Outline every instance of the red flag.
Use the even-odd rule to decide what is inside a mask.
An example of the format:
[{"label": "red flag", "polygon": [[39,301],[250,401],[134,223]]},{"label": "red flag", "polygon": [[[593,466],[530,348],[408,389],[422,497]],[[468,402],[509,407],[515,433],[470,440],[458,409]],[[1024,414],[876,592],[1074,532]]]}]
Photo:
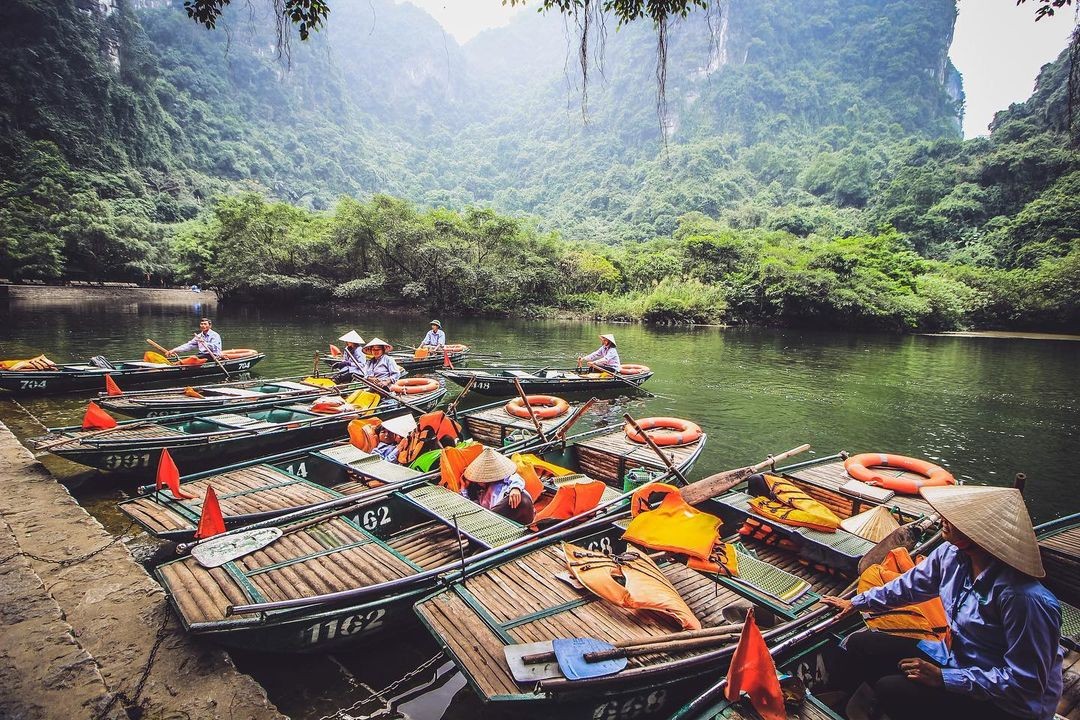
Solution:
[{"label": "red flag", "polygon": [[444,348],[443,352],[444,356],[443,367],[446,368],[455,369],[450,360],[448,351]]},{"label": "red flag", "polygon": [[93,401],[89,401],[82,423],[82,428],[87,430],[100,429],[109,429],[117,426],[116,420],[112,417]]},{"label": "red flag", "polygon": [[106,374],[105,379],[105,385],[108,396],[118,396],[123,394],[122,391],[109,374]]},{"label": "red flag", "polygon": [[193,499],[195,496],[184,493],[179,489],[179,471],[167,449],[162,449],[156,476],[156,490],[160,491],[164,487],[168,487],[172,495],[177,499]]},{"label": "red flag", "polygon": [[782,692],[772,657],[758,628],[751,608],[746,618],[739,642],[730,663],[725,693],[728,700],[734,702],[745,692],[749,697],[753,708],[763,720],[786,720],[787,716]]},{"label": "red flag", "polygon": [[329,352],[331,357],[342,357],[342,350],[336,346],[330,343],[329,348]]},{"label": "red flag", "polygon": [[198,528],[194,536],[196,540],[207,538],[219,534],[224,533],[226,529],[217,496],[212,486],[208,486],[204,500]]}]

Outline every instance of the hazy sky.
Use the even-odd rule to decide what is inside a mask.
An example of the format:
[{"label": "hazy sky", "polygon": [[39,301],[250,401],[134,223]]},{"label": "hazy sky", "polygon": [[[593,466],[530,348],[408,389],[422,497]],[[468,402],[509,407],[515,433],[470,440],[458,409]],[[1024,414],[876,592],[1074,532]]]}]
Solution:
[{"label": "hazy sky", "polygon": [[[964,128],[966,137],[988,133],[987,126],[997,110],[1004,109],[1011,103],[1024,100],[1031,94],[1039,68],[1056,57],[1066,44],[1073,20],[1073,11],[1066,7],[1053,17],[1034,22],[1034,1],[1018,8],[1014,0],[959,0],[959,16],[950,55],[963,76],[967,100]],[[484,29],[505,25],[514,14],[524,11],[535,12],[540,0],[530,0],[524,8],[503,6],[499,0],[407,0],[429,12],[462,44]]]}]

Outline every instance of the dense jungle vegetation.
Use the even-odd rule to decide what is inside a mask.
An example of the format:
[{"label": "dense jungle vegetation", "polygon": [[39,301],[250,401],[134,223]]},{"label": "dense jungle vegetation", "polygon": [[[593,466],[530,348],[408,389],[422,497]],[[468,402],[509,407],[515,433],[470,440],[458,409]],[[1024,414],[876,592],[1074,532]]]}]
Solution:
[{"label": "dense jungle vegetation", "polygon": [[10,0],[0,11],[0,278],[198,282],[240,299],[373,301],[460,312],[577,313],[645,321],[774,323],[906,330],[981,327],[1080,330],[1080,157],[1069,139],[1068,52],[1041,72],[1030,100],[998,113],[990,137],[961,141],[962,82],[947,57],[956,10],[954,0],[814,0],[795,9],[780,0],[732,0],[719,11],[693,13],[669,31],[667,113],[656,110],[655,35],[647,24],[609,29],[602,67],[592,73],[586,102],[560,17],[529,13],[460,47],[422,10],[386,0],[335,5],[326,30],[294,46],[286,68],[264,23],[237,12],[228,33],[194,26],[177,3],[147,0],[106,15],[81,0]]}]

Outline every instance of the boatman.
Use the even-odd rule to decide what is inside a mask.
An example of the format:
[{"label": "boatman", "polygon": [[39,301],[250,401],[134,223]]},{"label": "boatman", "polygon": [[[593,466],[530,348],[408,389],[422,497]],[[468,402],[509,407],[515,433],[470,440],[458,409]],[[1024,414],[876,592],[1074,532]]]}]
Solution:
[{"label": "boatman", "polygon": [[461,494],[493,512],[527,526],[533,522],[534,511],[532,499],[525,489],[525,481],[517,471],[517,466],[515,462],[490,447],[486,447],[482,452],[464,471],[464,477],[467,482],[466,486],[461,490]]},{"label": "boatman", "polygon": [[392,346],[379,338],[375,338],[364,346],[363,351],[371,357],[366,357],[361,365],[361,373],[364,378],[368,378],[385,387],[397,381],[401,375],[401,370],[392,357],[387,354],[392,350]]},{"label": "boatman", "polygon": [[220,358],[222,353],[222,341],[220,335],[210,328],[212,324],[210,318],[202,317],[199,324],[199,332],[195,334],[191,340],[170,350],[170,354],[174,355],[191,350],[197,350],[197,357],[207,359]]},{"label": "boatman", "polygon": [[445,333],[441,328],[441,324],[439,320],[435,319],[430,322],[431,328],[426,335],[421,343],[420,347],[438,351],[442,350],[446,343],[446,337]]},{"label": "boatman", "polygon": [[821,601],[842,610],[875,613],[908,606],[941,596],[951,634],[951,643],[934,642],[864,630],[851,635],[845,643],[850,686],[861,679],[873,687],[877,708],[893,720],[921,720],[975,718],[982,720],[1032,719],[1052,720],[1062,693],[1062,653],[1059,646],[1061,615],[1060,602],[1037,579],[1045,576],[1038,545],[1020,490],[1009,488],[939,486],[920,489],[921,494],[941,516],[944,542],[911,570],[882,586],[871,588],[849,600],[827,596]]},{"label": "boatman", "polygon": [[335,383],[344,383],[351,382],[354,376],[363,377],[362,366],[365,359],[361,347],[365,341],[354,329],[350,331],[338,339],[346,344],[340,359],[332,367],[337,371],[332,378]]},{"label": "boatman", "polygon": [[581,366],[583,362],[587,363],[591,363],[600,367],[605,370],[615,373],[619,372],[621,368],[621,364],[614,337],[612,334],[604,334],[599,336],[601,339],[601,346],[594,352],[582,357],[578,357],[578,365]]}]

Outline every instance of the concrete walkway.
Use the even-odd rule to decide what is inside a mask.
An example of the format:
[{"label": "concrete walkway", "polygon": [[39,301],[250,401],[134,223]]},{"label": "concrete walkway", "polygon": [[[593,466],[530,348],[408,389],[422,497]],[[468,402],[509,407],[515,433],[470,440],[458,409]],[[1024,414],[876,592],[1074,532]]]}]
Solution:
[{"label": "concrete walkway", "polygon": [[[237,670],[224,650],[186,635],[168,609],[162,589],[128,553],[122,541],[117,541],[69,495],[0,422],[0,717],[33,720],[41,718],[207,718],[272,720],[282,717],[255,681]],[[123,708],[123,699],[132,697],[143,712],[128,714]],[[100,549],[96,554],[69,565],[49,561],[82,557]]]}]

